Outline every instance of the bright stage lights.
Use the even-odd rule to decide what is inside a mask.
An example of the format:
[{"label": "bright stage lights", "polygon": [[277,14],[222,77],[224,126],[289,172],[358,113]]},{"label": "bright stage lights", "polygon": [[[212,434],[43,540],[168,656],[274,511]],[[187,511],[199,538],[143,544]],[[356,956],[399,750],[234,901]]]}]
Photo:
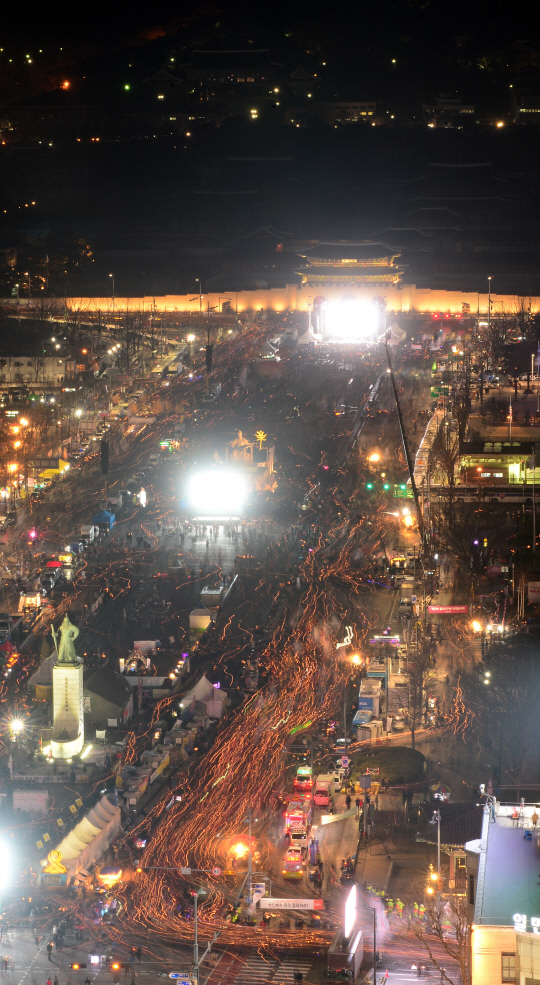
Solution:
[{"label": "bright stage lights", "polygon": [[325,336],[329,339],[336,341],[351,342],[372,342],[376,340],[379,317],[379,309],[371,302],[360,302],[352,298],[345,298],[340,301],[326,305],[324,314]]},{"label": "bright stage lights", "polygon": [[191,477],[189,489],[189,497],[192,504],[198,514],[209,516],[237,516],[242,514],[247,493],[246,479],[240,474],[230,470],[216,468],[195,474]]}]

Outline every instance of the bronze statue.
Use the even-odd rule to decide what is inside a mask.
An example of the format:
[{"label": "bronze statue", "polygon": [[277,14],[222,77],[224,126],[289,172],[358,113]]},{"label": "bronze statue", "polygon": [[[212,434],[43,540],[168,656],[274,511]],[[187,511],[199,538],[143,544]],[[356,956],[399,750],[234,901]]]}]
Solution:
[{"label": "bronze statue", "polygon": [[60,645],[58,644],[57,635],[53,625],[51,625],[51,631],[57,652],[59,664],[79,664],[79,660],[76,653],[74,643],[80,632],[78,628],[72,624],[66,614],[60,627],[59,631],[61,635]]}]

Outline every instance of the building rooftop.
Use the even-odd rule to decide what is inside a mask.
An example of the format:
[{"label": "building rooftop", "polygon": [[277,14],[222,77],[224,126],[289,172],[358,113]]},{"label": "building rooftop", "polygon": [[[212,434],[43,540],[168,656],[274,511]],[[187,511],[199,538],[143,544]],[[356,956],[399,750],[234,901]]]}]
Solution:
[{"label": "building rooftop", "polygon": [[460,453],[462,456],[469,455],[475,456],[487,454],[499,454],[517,456],[528,456],[534,454],[536,444],[532,441],[522,441],[506,438],[499,438],[495,437],[490,440],[486,438],[479,441],[466,442],[462,442],[460,446]]},{"label": "building rooftop", "polygon": [[533,805],[526,805],[523,818],[519,821],[511,819],[511,808],[498,804],[495,823],[489,810],[485,810],[481,842],[470,842],[464,847],[480,855],[474,919],[474,923],[489,926],[514,926],[514,914],[525,914],[528,918],[540,915],[540,844],[536,834],[532,832],[532,840],[526,840],[531,826],[531,816],[536,809]]}]

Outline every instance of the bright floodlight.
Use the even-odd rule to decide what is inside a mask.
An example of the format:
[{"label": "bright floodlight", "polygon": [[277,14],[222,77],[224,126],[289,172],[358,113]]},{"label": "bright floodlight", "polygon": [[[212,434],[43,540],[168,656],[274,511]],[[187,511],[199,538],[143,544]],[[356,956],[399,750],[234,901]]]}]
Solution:
[{"label": "bright floodlight", "polygon": [[336,303],[328,304],[325,310],[325,334],[327,338],[338,341],[349,342],[370,342],[375,341],[377,335],[378,315],[378,308],[371,302],[361,302],[348,298]]},{"label": "bright floodlight", "polygon": [[0,853],[2,860],[2,864],[0,868],[0,892],[4,892],[10,884],[12,875],[11,869],[12,847],[7,845],[3,840],[0,843]]},{"label": "bright floodlight", "polygon": [[24,728],[24,724],[22,720],[18,719],[13,719],[10,723],[10,728],[14,736],[18,735],[22,732]]},{"label": "bright floodlight", "polygon": [[242,514],[247,492],[246,482],[243,476],[235,472],[216,469],[194,474],[191,478],[189,490],[190,501],[198,514],[213,516],[236,516]]}]

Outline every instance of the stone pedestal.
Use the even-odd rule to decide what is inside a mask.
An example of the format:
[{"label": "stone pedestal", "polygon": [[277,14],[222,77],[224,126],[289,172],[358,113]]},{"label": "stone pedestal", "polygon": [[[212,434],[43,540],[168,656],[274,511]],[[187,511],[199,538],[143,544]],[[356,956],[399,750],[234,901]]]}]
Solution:
[{"label": "stone pedestal", "polygon": [[57,663],[53,669],[53,730],[51,747],[53,759],[69,759],[81,752],[84,742],[83,664]]}]

